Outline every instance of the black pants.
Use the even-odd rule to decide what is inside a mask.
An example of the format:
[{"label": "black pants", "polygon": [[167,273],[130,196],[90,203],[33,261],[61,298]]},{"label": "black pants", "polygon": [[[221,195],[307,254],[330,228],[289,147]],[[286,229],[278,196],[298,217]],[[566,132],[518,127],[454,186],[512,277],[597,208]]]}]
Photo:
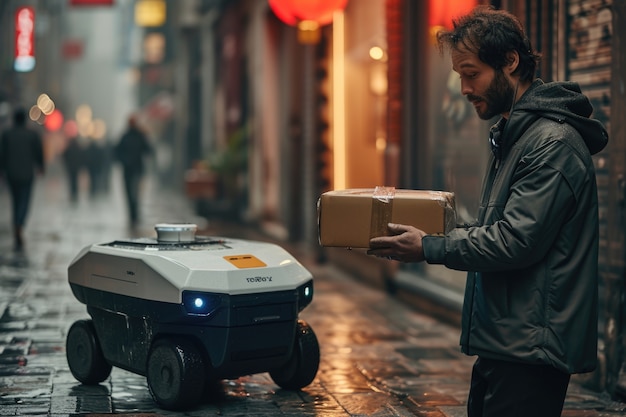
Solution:
[{"label": "black pants", "polygon": [[550,366],[544,365],[533,365],[478,358],[473,366],[470,390],[468,402],[468,417],[557,417],[561,416],[570,376]]},{"label": "black pants", "polygon": [[124,171],[124,181],[126,198],[129,218],[131,225],[135,226],[139,219],[139,197],[141,177],[142,177],[141,173],[131,169],[125,168]]},{"label": "black pants", "polygon": [[33,184],[33,180],[18,181],[10,179],[9,184],[12,200],[12,221],[13,227],[17,229],[24,227],[29,209],[32,189]]}]

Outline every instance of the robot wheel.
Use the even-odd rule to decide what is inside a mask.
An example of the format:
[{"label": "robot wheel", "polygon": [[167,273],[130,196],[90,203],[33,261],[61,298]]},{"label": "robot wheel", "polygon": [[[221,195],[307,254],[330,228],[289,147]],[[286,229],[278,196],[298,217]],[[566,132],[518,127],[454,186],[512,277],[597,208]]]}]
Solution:
[{"label": "robot wheel", "polygon": [[200,402],[204,393],[205,377],[205,369],[202,356],[198,348],[190,341],[183,338],[162,338],[155,341],[148,356],[147,369],[147,381],[151,395],[156,402],[165,409],[178,410],[192,408]]},{"label": "robot wheel", "polygon": [[105,359],[101,350],[92,320],[77,320],[69,329],[66,340],[66,356],[71,373],[76,379],[84,384],[91,385],[99,384],[109,377],[112,367]]},{"label": "robot wheel", "polygon": [[318,370],[320,359],[320,351],[317,338],[311,327],[304,320],[298,320],[296,333],[295,344],[291,358],[280,368],[270,371],[270,375],[274,382],[282,388],[289,390],[298,390],[310,384],[314,379]]}]

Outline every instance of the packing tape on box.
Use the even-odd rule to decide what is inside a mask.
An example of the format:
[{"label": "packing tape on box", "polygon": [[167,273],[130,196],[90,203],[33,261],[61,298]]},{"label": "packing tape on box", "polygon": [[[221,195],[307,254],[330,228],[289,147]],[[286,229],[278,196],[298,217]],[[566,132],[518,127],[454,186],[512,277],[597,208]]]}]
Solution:
[{"label": "packing tape on box", "polygon": [[438,196],[439,205],[443,208],[445,212],[444,221],[444,229],[442,234],[445,234],[457,227],[456,220],[457,222],[456,213],[455,194],[450,192],[442,192],[432,191],[433,194]]},{"label": "packing tape on box", "polygon": [[388,223],[391,222],[395,192],[395,187],[386,187],[378,186],[373,190],[372,201],[372,206],[370,224],[370,238],[388,235]]}]

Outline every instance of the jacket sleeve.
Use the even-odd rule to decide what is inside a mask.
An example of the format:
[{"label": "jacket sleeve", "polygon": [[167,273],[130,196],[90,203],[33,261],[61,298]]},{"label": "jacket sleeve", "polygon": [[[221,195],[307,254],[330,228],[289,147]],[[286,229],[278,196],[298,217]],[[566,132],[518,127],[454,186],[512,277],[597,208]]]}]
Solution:
[{"label": "jacket sleeve", "polygon": [[510,270],[531,265],[542,259],[551,247],[563,224],[574,209],[576,202],[576,193],[567,177],[573,175],[588,176],[584,163],[563,148],[565,145],[557,141],[551,141],[532,151],[520,160],[510,186],[507,199],[501,207],[488,207],[488,217],[485,225],[454,229],[444,237],[426,236],[423,242],[426,261],[430,263],[443,264],[452,269],[481,272]]}]

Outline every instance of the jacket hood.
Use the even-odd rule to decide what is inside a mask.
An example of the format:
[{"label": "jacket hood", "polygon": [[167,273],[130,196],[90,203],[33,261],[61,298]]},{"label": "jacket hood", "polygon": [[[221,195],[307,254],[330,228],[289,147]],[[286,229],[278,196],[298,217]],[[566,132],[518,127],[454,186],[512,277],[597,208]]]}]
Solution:
[{"label": "jacket hood", "polygon": [[512,112],[523,111],[532,113],[563,123],[567,123],[574,127],[581,135],[592,155],[601,151],[608,144],[608,134],[604,126],[599,120],[590,118],[593,108],[588,98],[582,93],[578,84],[574,82],[555,82],[545,83],[540,80],[536,80],[514,106]]}]

